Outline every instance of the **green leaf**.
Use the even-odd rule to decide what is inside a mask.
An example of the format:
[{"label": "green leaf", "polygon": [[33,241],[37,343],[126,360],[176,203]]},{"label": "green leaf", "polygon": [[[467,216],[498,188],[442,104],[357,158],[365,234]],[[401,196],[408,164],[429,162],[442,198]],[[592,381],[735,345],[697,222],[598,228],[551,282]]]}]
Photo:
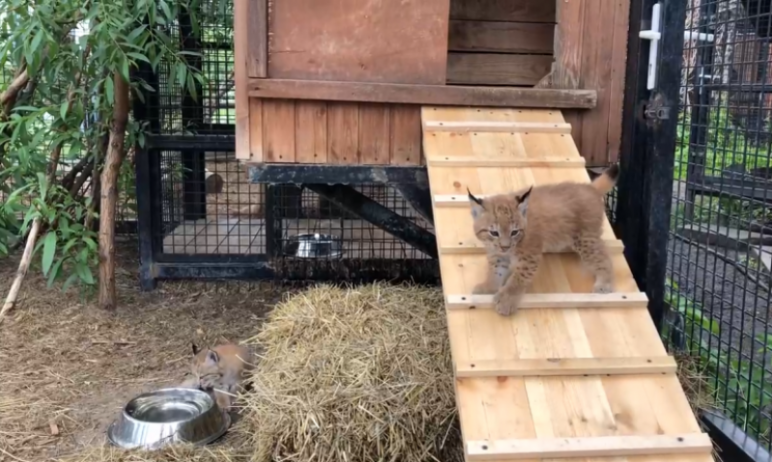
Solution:
[{"label": "green leaf", "polygon": [[51,287],[53,284],[66,257],[61,257],[56,263],[53,267],[52,270],[49,275],[47,282],[47,287]]},{"label": "green leaf", "polygon": [[45,35],[45,29],[42,27],[40,27],[30,43],[30,47],[29,49],[30,53],[35,53],[39,47]]},{"label": "green leaf", "polygon": [[49,231],[46,236],[44,242],[43,254],[42,261],[43,271],[44,275],[47,275],[52,265],[56,250],[57,244],[57,237],[55,231]]},{"label": "green leaf", "polygon": [[62,288],[62,292],[66,292],[70,285],[71,285],[79,278],[78,274],[71,274],[67,279],[64,284]]},{"label": "green leaf", "polygon": [[169,7],[165,1],[161,0],[159,3],[160,7],[162,10],[164,14],[167,19],[172,20],[174,19],[169,8]]},{"label": "green leaf", "polygon": [[130,70],[129,68],[130,64],[129,60],[125,55],[121,61],[121,75],[126,82],[130,82]]},{"label": "green leaf", "polygon": [[93,285],[95,281],[91,272],[89,268],[83,264],[78,264],[76,267],[77,274],[83,282],[89,285]]},{"label": "green leaf", "polygon": [[143,24],[135,29],[127,35],[127,40],[131,42],[135,41],[145,30],[147,26]]},{"label": "green leaf", "polygon": [[62,120],[65,120],[66,118],[67,113],[69,104],[68,103],[67,99],[65,99],[62,103],[60,109],[60,115]]},{"label": "green leaf", "polygon": [[150,61],[147,57],[142,54],[135,52],[127,52],[126,55],[138,61],[143,61],[149,63],[150,63]]},{"label": "green leaf", "polygon": [[107,99],[107,103],[111,105],[114,103],[114,84],[112,78],[113,77],[109,77],[105,79],[105,92]]}]

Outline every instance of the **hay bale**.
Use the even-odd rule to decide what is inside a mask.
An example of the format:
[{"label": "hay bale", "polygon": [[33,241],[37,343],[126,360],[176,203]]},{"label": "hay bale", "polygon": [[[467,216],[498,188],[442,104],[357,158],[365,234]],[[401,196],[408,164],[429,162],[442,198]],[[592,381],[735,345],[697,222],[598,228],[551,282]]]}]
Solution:
[{"label": "hay bale", "polygon": [[239,451],[227,448],[212,448],[202,447],[196,448],[189,445],[178,444],[169,446],[156,451],[147,451],[139,449],[131,450],[125,450],[106,445],[90,447],[76,455],[59,459],[58,462],[248,462],[249,456],[243,451]]},{"label": "hay bale", "polygon": [[253,391],[244,396],[246,425],[251,429],[256,461],[267,462],[271,460],[337,462],[463,460],[455,402],[452,367],[441,292],[437,289],[376,284],[347,290],[323,284],[278,304],[252,343],[264,353],[253,375]]}]

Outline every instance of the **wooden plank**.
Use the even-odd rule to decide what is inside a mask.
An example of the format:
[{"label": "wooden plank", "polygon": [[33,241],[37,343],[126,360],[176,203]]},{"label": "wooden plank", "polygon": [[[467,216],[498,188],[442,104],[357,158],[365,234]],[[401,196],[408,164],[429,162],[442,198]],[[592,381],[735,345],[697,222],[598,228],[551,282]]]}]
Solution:
[{"label": "wooden plank", "polygon": [[527,158],[503,157],[493,157],[483,158],[475,156],[460,156],[452,157],[446,156],[444,157],[429,159],[427,165],[443,166],[448,167],[498,167],[529,168],[570,168],[585,167],[585,162],[584,158],[578,157],[557,157],[537,159]]},{"label": "wooden plank", "polygon": [[623,375],[652,374],[669,374],[677,372],[677,363],[672,356],[651,357],[571,358],[521,359],[477,360],[473,362],[458,363],[455,367],[455,377],[497,377],[558,376]]},{"label": "wooden plank", "polygon": [[266,100],[262,102],[263,108],[263,140],[264,162],[295,162],[295,102],[290,100]]},{"label": "wooden plank", "polygon": [[[622,308],[631,309],[648,307],[648,298],[644,292],[631,292],[627,293],[617,292],[608,294],[584,293],[550,293],[546,294],[528,293],[523,297],[520,307],[522,309],[586,309],[609,308]],[[464,294],[460,295],[446,295],[446,309],[454,310],[493,309],[493,295],[471,294]]]},{"label": "wooden plank", "polygon": [[248,122],[249,142],[248,151],[250,154],[249,160],[253,162],[263,162],[265,158],[263,140],[263,100],[256,98],[249,98],[249,115]]},{"label": "wooden plank", "polygon": [[616,13],[613,28],[614,32],[611,65],[611,83],[608,87],[609,97],[608,129],[606,162],[615,162],[619,161],[622,132],[622,118],[627,55],[627,50],[630,0],[616,0]]},{"label": "wooden plank", "polygon": [[421,165],[422,158],[421,151],[422,153],[421,145],[422,141],[421,134],[421,107],[416,105],[394,105],[391,110],[390,133],[390,148],[389,163],[392,165]]},{"label": "wooden plank", "polygon": [[393,2],[363,2],[359,0],[283,0],[271,3],[270,39],[268,73],[273,78],[363,82],[418,83],[440,85],[445,83],[447,56],[449,5],[448,0],[403,1],[397,8]]},{"label": "wooden plank", "polygon": [[552,55],[554,43],[554,24],[541,23],[507,22],[476,21],[450,20],[448,51],[473,52],[531,53]]},{"label": "wooden plank", "polygon": [[327,150],[328,146],[327,137],[327,104],[323,102],[303,101],[296,101],[296,118],[295,131],[296,141],[296,162],[301,163],[326,163],[328,158]]},{"label": "wooden plank", "polygon": [[436,131],[465,132],[498,132],[521,133],[546,133],[571,134],[571,126],[566,123],[521,122],[511,121],[424,121],[423,126],[425,132]]},{"label": "wooden plank", "polygon": [[602,436],[571,438],[549,438],[483,441],[469,441],[466,446],[467,460],[472,461],[528,460],[537,460],[572,458],[618,457],[699,454],[711,454],[713,449],[712,442],[706,433],[693,433],[677,435],[644,435]]},{"label": "wooden plank", "polygon": [[[455,386],[462,434],[465,441],[538,440],[626,435],[680,435],[701,431],[675,374],[613,375],[589,376],[552,376],[456,377]],[[454,363],[461,364],[514,359],[543,360],[554,358],[648,358],[668,355],[643,299],[637,307],[611,306],[553,309],[526,309],[506,318],[491,309],[446,309],[449,342]],[[538,159],[556,156],[580,157],[568,134],[542,133],[474,133],[435,132],[424,134],[423,147],[426,158],[505,156]],[[585,168],[452,167],[428,165],[431,195],[466,195],[467,188],[477,195],[487,196],[534,185],[552,184],[564,181],[590,182]],[[594,278],[575,253],[546,254],[529,287],[527,296],[552,295],[562,300],[593,295]],[[559,111],[510,109],[462,108],[423,108],[422,121],[465,121],[565,122]],[[484,280],[488,263],[484,254],[439,255],[444,296],[471,295],[472,290]],[[433,206],[435,231],[439,247],[457,242],[469,242],[474,239],[467,199],[466,208]],[[623,254],[611,254],[617,294],[641,293]],[[707,462],[712,460],[708,452],[697,456],[637,456],[634,462]],[[603,221],[603,238],[615,239],[607,219]],[[603,462],[604,458],[587,458],[587,462]],[[542,452],[529,460],[544,460]]]},{"label": "wooden plank", "polygon": [[516,1],[508,0],[450,0],[450,18],[456,20],[503,21],[538,22],[555,23],[555,2],[539,0],[520,0]]},{"label": "wooden plank", "polygon": [[268,74],[268,45],[269,41],[268,28],[268,0],[249,0],[246,15],[246,20],[248,24],[246,39],[248,50],[248,57],[247,64],[249,77],[258,78],[265,78]]},{"label": "wooden plank", "polygon": [[559,1],[556,10],[557,24],[555,28],[554,53],[555,59],[551,77],[551,88],[574,89],[579,88],[582,68],[582,40],[584,32],[583,26],[586,2],[578,1]]},{"label": "wooden plank", "polygon": [[328,163],[333,164],[354,164],[358,163],[358,143],[359,105],[348,103],[330,103],[328,106]]},{"label": "wooden plank", "polygon": [[407,104],[505,107],[572,108],[591,108],[595,106],[595,90],[562,90],[519,88],[500,88],[463,86],[346,82],[310,80],[276,79],[252,79],[249,83],[249,93],[250,97],[270,98],[359,102],[402,103]]},{"label": "wooden plank", "polygon": [[359,105],[358,142],[359,159],[358,163],[364,165],[369,165],[388,164],[390,156],[390,124],[391,120],[390,107],[384,104],[371,104],[363,103]]},{"label": "wooden plank", "polygon": [[[460,242],[454,242],[450,244],[445,243],[441,243],[439,247],[440,253],[444,255],[467,255],[484,254],[486,250],[480,241],[462,241]],[[624,251],[624,246],[623,241],[615,239],[611,240],[606,240],[605,244],[608,250],[612,254],[622,254]],[[574,252],[570,249],[566,249],[559,252],[546,252],[549,253],[559,253]]]},{"label": "wooden plank", "polygon": [[237,160],[251,160],[250,141],[250,100],[246,86],[248,80],[247,57],[248,52],[247,41],[247,34],[248,24],[246,19],[248,12],[248,0],[234,0],[234,78],[235,82],[236,154]]},{"label": "wooden plank", "polygon": [[548,55],[528,55],[481,53],[468,53],[448,52],[447,84],[513,85],[532,86],[538,83],[550,71],[553,58]]},{"label": "wooden plank", "polygon": [[598,96],[598,105],[593,111],[582,115],[583,119],[581,142],[583,153],[590,165],[606,164],[608,156],[608,137],[610,110],[610,87],[614,39],[614,28],[609,26],[614,24],[617,7],[616,0],[603,5],[595,2],[586,2],[582,59],[582,73],[580,85],[584,88],[591,88],[602,89]]}]

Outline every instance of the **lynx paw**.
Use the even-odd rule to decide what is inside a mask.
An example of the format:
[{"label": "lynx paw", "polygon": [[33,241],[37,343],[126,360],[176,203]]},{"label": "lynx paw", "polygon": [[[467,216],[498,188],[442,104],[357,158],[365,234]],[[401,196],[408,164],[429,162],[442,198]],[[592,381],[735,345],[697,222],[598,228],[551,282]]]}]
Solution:
[{"label": "lynx paw", "polygon": [[517,312],[521,296],[516,296],[506,292],[499,292],[494,297],[494,305],[497,313],[502,316],[509,316],[513,315]]},{"label": "lynx paw", "polygon": [[614,292],[613,284],[608,281],[596,281],[596,282],[593,288],[593,293],[606,294]]}]

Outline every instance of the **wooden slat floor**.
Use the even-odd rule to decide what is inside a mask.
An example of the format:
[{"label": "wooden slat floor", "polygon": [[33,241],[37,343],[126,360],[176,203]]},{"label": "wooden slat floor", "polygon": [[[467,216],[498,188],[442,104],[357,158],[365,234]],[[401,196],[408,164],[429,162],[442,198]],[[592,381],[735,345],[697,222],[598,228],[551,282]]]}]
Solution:
[{"label": "wooden slat floor", "polygon": [[[182,223],[164,238],[164,254],[224,254],[239,255],[264,254],[266,239],[264,222],[263,218],[225,218],[221,219],[204,219]],[[344,258],[371,259],[424,259],[429,257],[388,233],[363,220],[351,219],[283,219],[282,224],[282,233],[284,238],[301,233],[316,232],[340,236],[343,241]]]},{"label": "wooden slat floor", "polygon": [[[456,372],[457,403],[468,460],[562,460],[570,457],[585,461],[703,462],[712,460],[710,440],[702,434],[655,327],[643,302],[623,303],[598,298],[598,304],[577,301],[579,308],[571,306],[572,294],[591,294],[593,280],[574,253],[547,254],[529,292],[535,294],[558,294],[559,306],[548,308],[538,301],[509,318],[498,315],[487,302],[468,310],[455,304],[447,309],[448,330]],[[472,232],[472,220],[466,196],[467,188],[476,196],[508,192],[533,184],[537,185],[564,181],[589,182],[589,178],[560,110],[536,110],[423,107],[424,142],[432,195],[444,294],[457,302],[471,296],[472,288],[484,278],[486,259]],[[621,251],[612,255],[619,293],[636,293],[642,297]],[[608,220],[604,225],[605,238],[611,243],[617,242]],[[461,195],[459,204],[440,196]],[[476,364],[485,369],[471,374]],[[558,371],[559,358],[567,367]]]}]

